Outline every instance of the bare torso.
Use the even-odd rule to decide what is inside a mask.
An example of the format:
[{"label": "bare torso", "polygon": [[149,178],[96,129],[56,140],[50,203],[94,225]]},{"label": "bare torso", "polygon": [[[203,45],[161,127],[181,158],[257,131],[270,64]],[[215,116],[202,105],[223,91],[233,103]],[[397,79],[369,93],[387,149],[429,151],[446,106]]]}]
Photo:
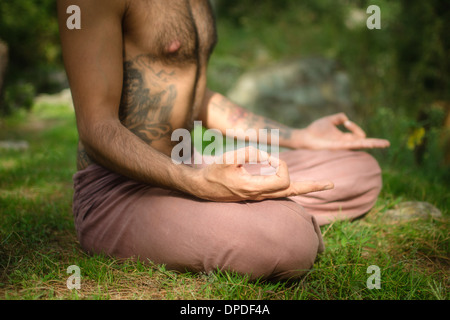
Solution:
[{"label": "bare torso", "polygon": [[[119,117],[122,124],[132,132],[158,151],[170,156],[173,144],[171,140],[171,132],[178,128],[191,129],[201,107],[206,87],[206,74],[207,62],[217,40],[213,14],[208,0],[132,0],[129,4],[123,19],[123,62],[124,60],[122,95],[119,111]],[[84,151],[81,144],[78,151],[78,169],[83,169],[92,162]]]}]

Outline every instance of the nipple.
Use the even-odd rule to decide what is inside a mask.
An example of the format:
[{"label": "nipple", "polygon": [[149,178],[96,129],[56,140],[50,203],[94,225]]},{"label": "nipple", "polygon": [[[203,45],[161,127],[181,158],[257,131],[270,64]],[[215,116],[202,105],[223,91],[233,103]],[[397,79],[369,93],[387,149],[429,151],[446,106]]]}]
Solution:
[{"label": "nipple", "polygon": [[168,53],[173,53],[177,51],[181,46],[181,42],[179,40],[175,40],[173,41],[168,45],[167,49]]}]

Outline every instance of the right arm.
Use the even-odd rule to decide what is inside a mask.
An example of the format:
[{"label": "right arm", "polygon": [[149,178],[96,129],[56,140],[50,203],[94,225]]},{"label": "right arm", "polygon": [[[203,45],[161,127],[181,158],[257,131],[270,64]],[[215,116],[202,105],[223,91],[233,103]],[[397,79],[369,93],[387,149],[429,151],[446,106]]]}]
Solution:
[{"label": "right arm", "polygon": [[235,201],[285,197],[329,188],[333,185],[328,182],[291,182],[284,162],[278,161],[276,174],[265,176],[252,176],[240,164],[213,164],[203,169],[197,169],[184,165],[174,164],[170,158],[151,147],[122,125],[119,119],[119,110],[123,81],[123,69],[122,20],[126,10],[127,1],[119,0],[79,0],[75,3],[81,8],[81,30],[70,30],[66,28],[67,8],[74,1],[66,0],[58,0],[58,13],[61,39],[65,65],[72,93],[75,109],[77,126],[80,140],[90,158],[101,165],[130,178],[157,186],[180,191],[205,199],[215,201]]},{"label": "right arm", "polygon": [[123,80],[122,18],[126,9],[126,1],[118,0],[80,0],[75,2],[81,8],[81,30],[69,30],[66,26],[66,20],[69,16],[65,10],[74,2],[67,0],[58,0],[58,16],[65,67],[67,72],[74,102],[77,126],[80,140],[90,158],[99,164],[114,171],[134,179],[159,186],[189,192],[189,188],[186,184],[194,173],[194,169],[188,167],[173,164],[170,158],[159,152],[144,142],[119,122],[119,109]]}]

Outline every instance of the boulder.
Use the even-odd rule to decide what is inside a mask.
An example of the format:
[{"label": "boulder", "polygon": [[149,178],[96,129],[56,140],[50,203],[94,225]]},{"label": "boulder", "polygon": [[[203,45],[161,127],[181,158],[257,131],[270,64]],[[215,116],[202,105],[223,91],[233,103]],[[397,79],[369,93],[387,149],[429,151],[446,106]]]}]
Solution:
[{"label": "boulder", "polygon": [[417,219],[439,218],[443,216],[442,215],[441,211],[431,204],[427,202],[417,201],[409,201],[405,202],[402,202],[396,205],[394,209],[387,210],[384,217],[388,220],[395,221],[405,221]]},{"label": "boulder", "polygon": [[34,98],[34,103],[39,104],[47,104],[66,105],[73,109],[73,103],[72,96],[70,88],[65,88],[67,89],[64,89],[58,93],[52,94],[40,94]]},{"label": "boulder", "polygon": [[0,140],[0,150],[9,150],[24,151],[28,149],[29,147],[29,145],[27,141],[21,140],[17,141],[13,140],[6,140],[4,141]]},{"label": "boulder", "polygon": [[234,102],[256,113],[291,126],[302,127],[323,116],[339,112],[344,112],[351,117],[355,114],[350,95],[350,83],[348,75],[341,69],[335,61],[319,57],[309,58],[285,61],[245,73],[237,80],[235,86],[231,88],[227,95]]}]

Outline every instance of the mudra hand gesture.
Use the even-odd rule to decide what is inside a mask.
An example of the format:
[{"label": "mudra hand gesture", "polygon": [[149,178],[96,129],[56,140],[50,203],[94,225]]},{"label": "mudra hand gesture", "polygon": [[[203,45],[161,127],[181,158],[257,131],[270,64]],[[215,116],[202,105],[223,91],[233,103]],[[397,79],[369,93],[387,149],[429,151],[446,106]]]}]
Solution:
[{"label": "mudra hand gesture", "polygon": [[[385,148],[390,146],[389,141],[383,139],[371,138],[367,138],[365,132],[357,125],[353,122],[349,120],[347,116],[343,113],[336,114],[324,117],[312,122],[309,126],[304,129],[296,130],[294,133],[294,148],[339,150],[340,149],[352,149],[375,148]],[[338,129],[338,125],[344,125],[350,132],[344,132]]]}]

